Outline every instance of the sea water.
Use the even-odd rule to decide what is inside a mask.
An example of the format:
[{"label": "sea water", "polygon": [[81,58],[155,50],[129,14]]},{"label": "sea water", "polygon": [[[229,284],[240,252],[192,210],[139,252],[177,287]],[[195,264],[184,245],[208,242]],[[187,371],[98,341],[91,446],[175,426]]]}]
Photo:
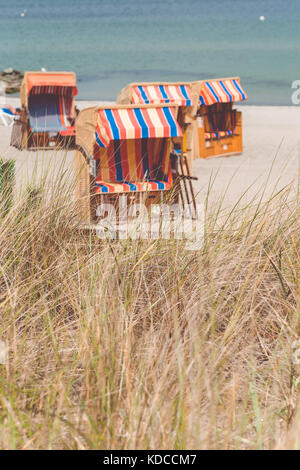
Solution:
[{"label": "sea water", "polygon": [[300,78],[300,0],[68,0],[0,0],[0,70],[10,67],[22,70],[38,70],[44,67],[48,70],[64,70],[77,72],[80,99],[114,100],[121,88],[133,81],[187,81],[218,77],[240,76],[244,87],[249,96],[249,104],[268,105],[291,105],[291,83]]}]

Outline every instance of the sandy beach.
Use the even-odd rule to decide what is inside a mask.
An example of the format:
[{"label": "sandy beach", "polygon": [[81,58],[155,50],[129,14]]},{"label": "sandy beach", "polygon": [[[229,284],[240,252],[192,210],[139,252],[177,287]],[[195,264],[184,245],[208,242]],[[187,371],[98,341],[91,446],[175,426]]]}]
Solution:
[{"label": "sandy beach", "polygon": [[[247,189],[247,193],[243,198],[244,203],[249,202],[253,196],[257,195],[266,187],[264,198],[269,197],[275,188],[279,190],[296,181],[298,174],[300,131],[300,107],[266,107],[242,106],[243,113],[244,151],[242,155],[222,158],[199,159],[194,161],[193,174],[198,177],[195,187],[199,202],[203,202],[209,183],[213,178],[214,182],[210,192],[212,201],[214,202],[224,197],[224,204],[230,206],[236,203]],[[16,170],[17,188],[22,189],[34,178],[38,179],[45,175],[54,175],[59,171],[73,171],[74,152],[56,151],[20,151],[10,146],[10,140],[11,128],[0,126],[0,149],[2,158],[14,159],[16,163]],[[76,105],[80,109],[90,106],[105,103],[97,102],[77,101]],[[19,99],[11,98],[6,101],[14,107],[19,106]]]}]

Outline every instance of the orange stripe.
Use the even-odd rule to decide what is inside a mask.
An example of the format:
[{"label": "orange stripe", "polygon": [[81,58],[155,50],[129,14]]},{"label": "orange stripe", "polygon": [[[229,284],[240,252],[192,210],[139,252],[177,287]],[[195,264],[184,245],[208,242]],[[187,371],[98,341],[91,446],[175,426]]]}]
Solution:
[{"label": "orange stripe", "polygon": [[136,139],[135,142],[135,158],[136,164],[137,178],[138,180],[142,180],[143,179],[143,175],[142,156],[142,144],[141,139]]},{"label": "orange stripe", "polygon": [[62,125],[62,126],[66,127],[65,121],[64,118],[62,103],[61,97],[59,97],[59,107],[60,117]]}]

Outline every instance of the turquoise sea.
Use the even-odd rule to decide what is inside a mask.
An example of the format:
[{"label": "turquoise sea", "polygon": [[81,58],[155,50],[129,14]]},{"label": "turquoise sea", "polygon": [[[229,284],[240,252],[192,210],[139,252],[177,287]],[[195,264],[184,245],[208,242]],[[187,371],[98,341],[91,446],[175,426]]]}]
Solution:
[{"label": "turquoise sea", "polygon": [[[300,78],[300,0],[66,0],[0,0],[0,70],[9,67],[26,70],[45,68],[49,70],[71,70],[76,72],[79,80],[79,98],[85,99],[114,100],[121,88],[132,81],[183,81],[239,75],[249,96],[249,104],[291,105],[291,83]],[[263,14],[265,21],[259,19]]]}]

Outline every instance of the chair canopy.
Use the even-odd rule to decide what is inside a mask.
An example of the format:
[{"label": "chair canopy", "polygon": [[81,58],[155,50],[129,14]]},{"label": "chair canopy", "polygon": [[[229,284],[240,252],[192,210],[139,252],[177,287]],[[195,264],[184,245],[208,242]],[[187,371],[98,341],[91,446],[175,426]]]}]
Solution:
[{"label": "chair canopy", "polygon": [[192,106],[192,102],[191,83],[172,83],[163,82],[159,83],[133,83],[129,85],[121,91],[116,102],[126,104],[128,103],[137,105],[142,104],[150,104],[154,105],[163,104],[167,104],[181,106]]},{"label": "chair canopy", "polygon": [[107,193],[120,193],[154,191],[161,191],[170,189],[173,185],[172,178],[170,154],[172,137],[182,137],[182,132],[175,117],[177,107],[160,105],[153,107],[149,105],[136,106],[132,105],[92,108],[81,111],[76,122],[76,142],[93,154],[98,163],[98,173],[96,179],[95,192],[100,194]]},{"label": "chair canopy", "polygon": [[132,104],[175,104],[179,106],[191,106],[192,102],[191,91],[189,85],[180,85],[176,84],[176,85],[157,84],[155,85],[136,85],[132,87]]},{"label": "chair canopy", "polygon": [[76,96],[78,92],[76,84],[76,78],[75,74],[62,72],[63,73],[33,72],[27,72],[24,77],[26,88],[27,95],[57,94],[72,96]]},{"label": "chair canopy", "polygon": [[96,129],[96,141],[99,146],[104,148],[109,146],[110,141],[115,140],[132,139],[182,137],[182,132],[179,125],[176,120],[175,115],[174,108],[168,107],[130,107],[128,108],[108,108],[99,110],[98,115]]},{"label": "chair canopy", "polygon": [[72,123],[72,119],[74,116],[74,97],[77,93],[76,76],[73,72],[26,72],[21,87],[21,100],[22,106],[28,109],[30,127],[32,132],[66,132]]},{"label": "chair canopy", "polygon": [[242,101],[247,100],[247,95],[241,85],[239,78],[228,78],[226,79],[219,79],[206,81],[202,82],[200,92],[199,101],[200,105],[207,106],[213,105],[217,103],[228,103],[238,101]]}]

